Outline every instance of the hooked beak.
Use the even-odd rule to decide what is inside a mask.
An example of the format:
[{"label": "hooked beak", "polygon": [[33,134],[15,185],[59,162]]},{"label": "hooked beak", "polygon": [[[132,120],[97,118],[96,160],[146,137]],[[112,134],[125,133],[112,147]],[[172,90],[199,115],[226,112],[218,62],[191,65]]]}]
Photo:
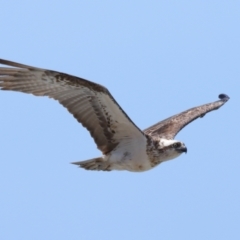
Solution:
[{"label": "hooked beak", "polygon": [[183,153],[183,152],[187,153],[187,149],[184,145],[184,147],[179,147],[181,148],[176,149],[179,153]]}]

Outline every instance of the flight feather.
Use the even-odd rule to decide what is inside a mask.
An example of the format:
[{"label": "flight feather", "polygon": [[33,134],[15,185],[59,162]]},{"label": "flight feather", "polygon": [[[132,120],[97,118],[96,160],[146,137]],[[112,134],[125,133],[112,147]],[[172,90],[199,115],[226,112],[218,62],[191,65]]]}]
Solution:
[{"label": "flight feather", "polygon": [[118,104],[110,93],[105,87],[82,78],[69,75],[64,73],[38,68],[0,59],[0,64],[8,65],[15,68],[0,68],[0,88],[3,90],[10,90],[28,93],[38,96],[47,96],[59,101],[81,124],[87,128],[94,139],[99,149],[105,154],[113,150],[123,138],[132,138],[137,137],[143,134],[122,109]]}]

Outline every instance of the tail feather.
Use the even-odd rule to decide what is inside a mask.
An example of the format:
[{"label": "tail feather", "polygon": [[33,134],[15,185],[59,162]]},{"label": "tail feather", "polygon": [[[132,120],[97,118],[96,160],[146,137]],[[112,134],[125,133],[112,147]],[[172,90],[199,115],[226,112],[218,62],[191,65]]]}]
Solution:
[{"label": "tail feather", "polygon": [[97,157],[99,158],[95,158],[88,160],[76,162],[72,162],[72,164],[78,165],[78,166],[87,170],[94,170],[101,171],[99,170],[106,171],[111,171],[111,166],[109,162],[104,160],[102,157]]}]

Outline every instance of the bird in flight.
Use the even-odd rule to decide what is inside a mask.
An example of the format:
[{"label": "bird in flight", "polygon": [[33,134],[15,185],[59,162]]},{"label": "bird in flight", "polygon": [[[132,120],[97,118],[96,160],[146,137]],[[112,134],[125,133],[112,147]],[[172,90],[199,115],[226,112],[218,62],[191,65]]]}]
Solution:
[{"label": "bird in flight", "polygon": [[98,84],[85,79],[59,72],[25,65],[7,60],[0,59],[0,64],[8,66],[6,67],[0,67],[0,88],[3,90],[9,90],[27,93],[30,93],[36,96],[47,96],[56,100],[61,104],[89,131],[102,155],[102,156],[91,159],[72,163],[88,170],[100,170],[104,171],[119,170],[126,170],[134,172],[140,172],[152,169],[161,163],[165,161],[173,159],[187,152],[187,148],[183,142],[174,139],[178,132],[189,123],[211,111],[218,109],[228,101],[229,97],[225,94],[220,94],[217,101],[192,108],[161,121],[143,131],[139,129],[118,104],[107,88]]}]

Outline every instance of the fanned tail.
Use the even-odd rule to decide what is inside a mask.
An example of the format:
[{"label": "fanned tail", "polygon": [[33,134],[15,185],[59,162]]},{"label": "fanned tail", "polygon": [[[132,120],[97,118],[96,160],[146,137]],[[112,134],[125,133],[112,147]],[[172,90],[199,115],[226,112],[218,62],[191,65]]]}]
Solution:
[{"label": "fanned tail", "polygon": [[112,171],[110,163],[107,161],[103,161],[105,160],[101,157],[97,157],[99,158],[95,158],[83,161],[76,162],[72,162],[72,164],[78,165],[78,166],[87,170],[91,170],[104,171]]}]

